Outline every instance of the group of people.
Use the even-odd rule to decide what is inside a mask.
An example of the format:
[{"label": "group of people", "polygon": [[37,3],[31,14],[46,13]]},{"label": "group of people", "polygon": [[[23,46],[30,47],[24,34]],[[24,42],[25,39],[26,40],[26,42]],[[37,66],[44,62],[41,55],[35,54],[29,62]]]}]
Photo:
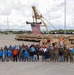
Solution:
[{"label": "group of people", "polygon": [[36,62],[40,59],[38,58],[39,56],[39,45],[38,44],[36,45],[33,44],[29,45],[25,45],[23,44],[21,45],[17,46],[19,45],[11,46],[13,45],[7,46],[5,45],[3,49],[1,46],[0,51],[0,60],[4,62],[6,61],[6,62],[10,61],[17,62],[17,61],[21,62],[22,60],[22,62],[29,61],[34,61],[32,62],[36,61]]},{"label": "group of people", "polygon": [[43,62],[74,62],[74,45],[72,48],[72,46],[68,48],[65,47],[67,46],[60,46],[59,48],[56,46],[51,46],[47,47],[45,46],[41,47],[37,44],[26,45],[22,44],[23,45],[20,45],[16,46],[18,45],[12,46],[13,45],[7,46],[5,45],[3,49],[1,46],[0,51],[0,61],[5,62],[5,61],[8,62],[10,61],[15,62],[19,62],[17,61],[22,62],[27,62],[25,61],[30,62],[36,62],[41,60]]}]

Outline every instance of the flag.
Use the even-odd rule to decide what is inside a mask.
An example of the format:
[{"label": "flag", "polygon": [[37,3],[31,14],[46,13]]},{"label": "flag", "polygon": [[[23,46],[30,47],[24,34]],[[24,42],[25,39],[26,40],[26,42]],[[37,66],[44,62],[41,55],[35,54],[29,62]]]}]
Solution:
[{"label": "flag", "polygon": [[31,26],[33,34],[40,34],[41,33],[40,29],[40,25],[38,24],[31,24]]}]

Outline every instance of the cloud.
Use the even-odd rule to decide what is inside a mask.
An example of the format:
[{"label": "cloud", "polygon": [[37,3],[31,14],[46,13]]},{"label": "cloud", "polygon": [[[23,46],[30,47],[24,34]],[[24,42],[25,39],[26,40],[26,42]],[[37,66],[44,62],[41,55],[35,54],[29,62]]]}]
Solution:
[{"label": "cloud", "polygon": [[[7,18],[8,16],[9,26],[10,28],[21,29],[25,29],[23,30],[28,29],[32,30],[31,29],[30,25],[26,25],[26,21],[32,21],[32,17],[33,13],[32,7],[33,5],[36,6],[36,7],[43,16],[57,28],[57,29],[64,28],[64,0],[24,0],[26,1],[22,0],[0,0],[0,27],[3,28],[5,27],[6,29],[7,23]],[[70,29],[74,27],[73,23],[74,24],[73,20],[74,18],[74,12],[73,14],[74,10],[74,0],[66,0],[67,4],[66,3],[67,9],[66,15],[67,19],[67,26],[68,30],[70,27]],[[51,29],[52,29],[52,28],[50,25]],[[46,24],[48,24],[47,22]]]}]

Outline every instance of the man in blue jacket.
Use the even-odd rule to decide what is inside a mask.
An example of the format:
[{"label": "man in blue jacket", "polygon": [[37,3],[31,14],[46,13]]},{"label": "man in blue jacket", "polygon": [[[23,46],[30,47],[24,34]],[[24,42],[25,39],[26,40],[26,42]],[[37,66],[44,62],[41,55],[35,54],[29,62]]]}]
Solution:
[{"label": "man in blue jacket", "polygon": [[26,50],[24,52],[24,57],[25,61],[28,61],[29,52]]},{"label": "man in blue jacket", "polygon": [[6,49],[4,49],[4,61],[8,61],[8,50]]},{"label": "man in blue jacket", "polygon": [[0,53],[0,60],[3,61],[3,50],[1,46]]},{"label": "man in blue jacket", "polygon": [[12,60],[12,50],[9,49],[8,52],[8,59],[11,60]]}]

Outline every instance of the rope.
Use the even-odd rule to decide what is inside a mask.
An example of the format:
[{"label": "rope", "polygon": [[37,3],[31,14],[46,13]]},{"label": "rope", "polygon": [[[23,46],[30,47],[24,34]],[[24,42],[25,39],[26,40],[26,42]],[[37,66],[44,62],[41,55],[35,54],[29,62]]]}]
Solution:
[{"label": "rope", "polygon": [[[58,29],[54,27],[48,20],[43,17],[53,28],[57,30]],[[38,9],[36,8],[38,12],[42,15]],[[47,27],[48,27],[48,26],[47,25]],[[49,27],[49,29],[50,29],[50,28]]]}]

